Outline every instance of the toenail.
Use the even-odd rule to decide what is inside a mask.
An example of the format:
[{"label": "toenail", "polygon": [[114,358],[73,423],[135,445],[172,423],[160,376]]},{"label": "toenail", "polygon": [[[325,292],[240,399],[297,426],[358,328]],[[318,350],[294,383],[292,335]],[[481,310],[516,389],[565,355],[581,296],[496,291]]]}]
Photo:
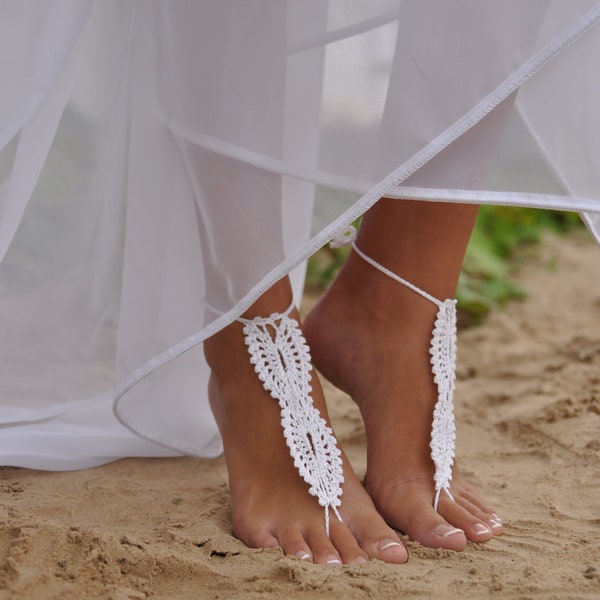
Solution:
[{"label": "toenail", "polygon": [[326,564],[332,564],[340,565],[342,564],[340,560],[337,558],[331,558],[327,560]]},{"label": "toenail", "polygon": [[360,556],[355,560],[355,564],[362,564],[368,562],[364,557]]},{"label": "toenail", "polygon": [[482,524],[475,524],[473,527],[473,531],[477,534],[487,534],[491,533],[491,532],[490,528]]},{"label": "toenail", "polygon": [[502,520],[496,513],[492,513],[491,516],[492,520],[493,520],[502,524],[503,521]]},{"label": "toenail", "polygon": [[399,542],[391,541],[382,541],[377,545],[378,549],[378,550],[383,551],[389,548],[395,547],[402,548],[403,546]]},{"label": "toenail", "polygon": [[449,525],[444,524],[440,524],[433,529],[434,533],[444,538],[447,538],[453,535],[460,534],[464,535],[464,531],[462,529],[454,528]]},{"label": "toenail", "polygon": [[296,552],[294,556],[302,560],[310,560],[311,558],[310,554],[305,551],[301,551],[303,550]]},{"label": "toenail", "polygon": [[490,525],[492,529],[499,529],[503,527],[502,522],[501,522],[494,519],[490,521]]}]

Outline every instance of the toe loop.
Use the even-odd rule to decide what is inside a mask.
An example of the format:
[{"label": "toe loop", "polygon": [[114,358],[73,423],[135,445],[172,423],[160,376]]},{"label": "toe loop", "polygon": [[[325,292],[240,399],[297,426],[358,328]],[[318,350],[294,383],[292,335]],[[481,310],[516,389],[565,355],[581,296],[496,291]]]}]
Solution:
[{"label": "toe loop", "polygon": [[434,500],[433,505],[435,511],[438,512],[438,508],[440,497],[443,490],[450,500],[454,502],[455,501],[453,496],[447,487],[437,489]]}]

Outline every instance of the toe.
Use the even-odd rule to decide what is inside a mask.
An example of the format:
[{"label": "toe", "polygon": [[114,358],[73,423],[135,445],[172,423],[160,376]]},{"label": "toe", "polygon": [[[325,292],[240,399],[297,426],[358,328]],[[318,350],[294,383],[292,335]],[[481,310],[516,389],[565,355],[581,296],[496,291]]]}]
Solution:
[{"label": "toe", "polygon": [[245,532],[234,529],[234,535],[249,547],[252,548],[273,548],[281,546],[278,540],[274,535],[267,531],[258,529],[255,531]]},{"label": "toe", "polygon": [[503,531],[503,521],[496,513],[492,513],[486,520],[486,521],[491,528],[495,535],[500,535]]},{"label": "toe", "polygon": [[312,554],[314,563],[321,564],[338,565],[342,565],[342,558],[331,540],[327,535],[323,527],[314,527],[305,531],[304,536]]},{"label": "toe", "polygon": [[483,520],[477,517],[474,513],[478,513],[477,509],[462,499],[457,499],[456,501],[448,500],[440,503],[439,511],[446,521],[456,527],[462,529],[468,540],[475,542],[481,542],[488,541],[493,535],[492,528]]},{"label": "toe", "polygon": [[295,557],[304,560],[313,560],[311,550],[299,528],[294,526],[285,530],[278,535],[279,543],[285,555]]},{"label": "toe", "polygon": [[408,560],[408,553],[397,534],[385,521],[382,515],[380,515],[364,488],[360,485],[357,498],[353,498],[356,506],[362,506],[361,510],[352,512],[344,517],[345,523],[365,556],[369,558],[375,558],[393,564],[402,564]]},{"label": "toe", "polygon": [[460,551],[464,550],[467,544],[467,537],[463,529],[457,527],[445,520],[435,512],[435,517],[426,520],[422,527],[411,537],[422,544],[429,547],[436,548],[443,548],[456,551]]},{"label": "toe", "polygon": [[[492,512],[486,512],[477,505],[466,498],[462,497],[456,497],[454,501],[490,530],[492,535],[500,535],[502,532],[503,526],[500,518]],[[479,528],[477,529],[483,533],[483,529]]]},{"label": "toe", "polygon": [[414,540],[426,546],[434,548],[443,548],[460,551],[466,547],[467,541],[465,533],[457,523],[446,519],[444,515],[436,512],[433,508],[429,491],[420,486],[415,486],[410,489],[404,489],[401,494],[396,496],[396,502],[386,505],[392,509],[385,512],[384,516],[390,525],[394,526]]},{"label": "toe", "polygon": [[387,537],[378,541],[375,547],[376,551],[374,555],[377,558],[385,562],[397,564],[405,563],[408,559],[408,552],[399,539]]},{"label": "toe", "polygon": [[455,495],[455,500],[486,525],[492,530],[493,535],[501,535],[503,528],[503,523],[501,518],[495,513],[494,509],[483,500],[484,499],[467,485]]},{"label": "toe", "polygon": [[407,532],[411,538],[425,546],[433,548],[443,548],[456,551],[460,551],[464,550],[467,544],[467,537],[464,531],[448,522],[432,510],[433,514],[423,514],[419,523],[412,527]]},{"label": "toe", "polygon": [[444,548],[457,551],[463,551],[467,543],[467,538],[462,528],[456,527],[453,522],[445,520],[443,516],[434,511],[432,507],[429,503],[422,503],[412,514],[414,518],[409,517],[406,532],[410,538],[426,546],[434,548]]},{"label": "toe", "polygon": [[400,564],[405,563],[408,559],[408,553],[397,534],[384,524],[380,526],[369,527],[367,532],[363,534],[361,531],[357,532],[357,538],[361,547],[369,558],[376,558],[385,562],[395,564]]},{"label": "toe", "polygon": [[330,538],[340,557],[344,564],[355,564],[367,562],[369,557],[367,553],[360,547],[357,540],[347,526],[334,521],[331,525]]}]

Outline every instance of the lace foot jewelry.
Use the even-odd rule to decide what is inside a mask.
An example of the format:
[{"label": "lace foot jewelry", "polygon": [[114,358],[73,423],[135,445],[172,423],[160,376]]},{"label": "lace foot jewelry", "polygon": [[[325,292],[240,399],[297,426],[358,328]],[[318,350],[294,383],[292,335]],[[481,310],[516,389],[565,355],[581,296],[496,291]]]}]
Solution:
[{"label": "lace foot jewelry", "polygon": [[332,244],[336,247],[351,244],[355,252],[364,260],[382,273],[430,301],[438,307],[438,311],[432,334],[430,349],[432,372],[438,391],[438,397],[434,409],[430,447],[435,469],[434,481],[435,487],[434,508],[437,512],[441,491],[454,501],[449,489],[452,478],[452,466],[454,462],[456,436],[453,405],[453,395],[456,380],[455,371],[457,342],[456,319],[456,299],[439,300],[391,271],[368,256],[358,248],[355,241],[356,231],[352,226],[339,236],[335,237]]},{"label": "lace foot jewelry", "polygon": [[312,366],[309,349],[296,320],[288,316],[293,308],[293,304],[283,313],[275,313],[266,318],[238,319],[244,326],[243,330],[250,360],[263,386],[279,404],[281,411],[281,422],[285,439],[295,466],[304,480],[309,486],[309,493],[318,498],[318,503],[325,508],[325,528],[329,537],[329,509],[333,510],[338,519],[343,521],[337,509],[341,504],[342,485],[344,481],[341,454],[332,431],[313,404],[310,383]]}]

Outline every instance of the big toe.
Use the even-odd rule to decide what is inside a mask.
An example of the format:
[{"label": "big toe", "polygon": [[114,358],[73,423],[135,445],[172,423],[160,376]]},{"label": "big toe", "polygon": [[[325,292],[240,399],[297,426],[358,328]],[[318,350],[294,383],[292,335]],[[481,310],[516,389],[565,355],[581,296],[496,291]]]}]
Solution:
[{"label": "big toe", "polygon": [[390,529],[382,528],[378,531],[371,532],[368,536],[357,535],[357,538],[362,547],[370,558],[376,558],[385,562],[396,564],[400,564],[405,563],[408,559],[408,553],[406,549],[395,532]]},{"label": "big toe", "polygon": [[467,537],[464,530],[455,526],[447,521],[438,514],[431,510],[432,514],[422,514],[419,519],[408,524],[405,531],[409,537],[425,546],[433,548],[443,548],[458,551],[464,550],[467,544]]},{"label": "big toe", "polygon": [[490,514],[485,512],[477,505],[465,498],[459,495],[452,499],[444,497],[440,500],[439,509],[440,514],[449,522],[462,529],[465,533],[468,540],[475,542],[484,542],[489,540],[495,535],[500,535],[502,531],[502,524],[498,517],[494,517]]},{"label": "big toe", "polygon": [[396,496],[392,502],[387,502],[385,507],[378,506],[388,523],[406,534],[412,539],[427,547],[436,548],[444,548],[457,551],[463,551],[467,544],[467,536],[462,526],[468,521],[468,515],[452,514],[453,518],[449,520],[434,510],[428,494],[417,490],[410,490]]}]

